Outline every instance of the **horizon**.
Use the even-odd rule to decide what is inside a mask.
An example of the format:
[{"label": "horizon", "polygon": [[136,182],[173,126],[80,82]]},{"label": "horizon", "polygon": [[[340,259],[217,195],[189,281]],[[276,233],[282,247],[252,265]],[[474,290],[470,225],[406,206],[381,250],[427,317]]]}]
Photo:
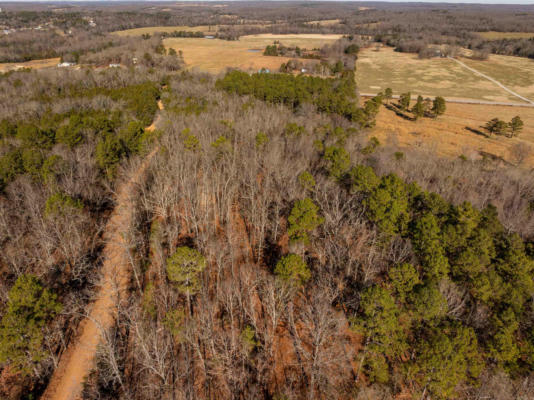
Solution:
[{"label": "horizon", "polygon": [[[306,0],[303,2],[332,2],[377,3],[403,3],[407,4],[411,3],[434,4],[471,4],[511,6],[516,5],[534,5],[534,0],[514,0],[510,1],[494,0],[407,0],[381,0],[377,1],[331,0]],[[178,0],[11,0],[7,1],[0,1],[0,4],[13,3],[101,3],[153,3],[176,2]],[[190,3],[217,2],[238,2],[242,1],[265,2],[275,2],[296,1],[298,0],[181,0],[177,2]]]}]

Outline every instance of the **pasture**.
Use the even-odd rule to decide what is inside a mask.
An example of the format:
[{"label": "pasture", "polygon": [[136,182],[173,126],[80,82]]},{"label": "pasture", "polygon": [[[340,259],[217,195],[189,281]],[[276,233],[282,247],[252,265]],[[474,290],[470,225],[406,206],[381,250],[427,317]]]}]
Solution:
[{"label": "pasture", "polygon": [[[468,99],[499,102],[522,102],[517,98],[494,83],[461,66],[453,60],[445,58],[419,59],[416,54],[395,52],[392,48],[385,47],[377,51],[373,48],[368,48],[361,51],[357,64],[356,78],[359,89],[362,93],[376,93],[388,87],[392,88],[395,94],[410,91],[413,95],[434,96],[443,96],[449,98]],[[502,79],[504,85],[507,81],[512,85],[511,89],[517,88],[519,93],[527,97],[530,93],[534,93],[534,73],[528,69],[534,67],[534,61],[515,57],[503,56],[491,56],[489,60],[477,62],[464,58],[460,59],[470,66],[498,80]],[[511,76],[511,71],[521,72],[516,76]]]},{"label": "pasture", "polygon": [[57,65],[60,61],[60,58],[49,58],[51,59],[32,60],[32,61],[17,63],[0,63],[0,72],[5,72],[18,69],[24,68],[39,69],[53,67]]},{"label": "pasture", "polygon": [[[512,163],[516,162],[512,149],[515,144],[523,143],[532,147],[531,155],[525,161],[525,165],[534,166],[534,108],[448,103],[446,113],[436,119],[424,118],[415,122],[404,119],[385,107],[381,107],[376,122],[376,127],[370,131],[369,136],[375,136],[383,143],[392,141],[397,143],[402,147],[413,146],[432,150],[443,156],[456,158],[463,155],[470,159],[480,159],[484,153],[491,154]],[[515,115],[519,115],[524,122],[524,128],[518,137],[512,138],[500,136],[487,137],[483,128],[486,122],[496,117],[509,122]]]},{"label": "pasture", "polygon": [[[262,55],[265,47],[277,40],[287,46],[297,46],[307,49],[319,48],[340,38],[342,35],[300,34],[283,35],[271,34],[259,34],[255,35],[242,36],[238,41],[228,41],[216,39],[170,38],[164,40],[165,47],[174,49],[182,52],[187,67],[213,73],[219,73],[230,67],[248,70],[256,71],[262,68],[266,68],[277,71],[281,64],[286,62],[290,59],[286,57],[270,57]],[[309,62],[317,62],[313,60],[303,60]]]}]

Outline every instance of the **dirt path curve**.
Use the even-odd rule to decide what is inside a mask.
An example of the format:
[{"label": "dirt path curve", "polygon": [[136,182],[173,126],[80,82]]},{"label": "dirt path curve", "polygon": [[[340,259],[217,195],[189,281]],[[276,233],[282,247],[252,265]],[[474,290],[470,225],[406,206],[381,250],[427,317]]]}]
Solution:
[{"label": "dirt path curve", "polygon": [[534,101],[524,97],[508,88],[498,81],[491,77],[470,67],[461,61],[455,58],[449,56],[448,58],[454,61],[463,67],[476,74],[494,83],[509,93],[530,104],[534,105]]},{"label": "dirt path curve", "polygon": [[[105,228],[104,239],[106,243],[103,253],[102,278],[88,315],[80,324],[78,328],[78,335],[69,345],[63,354],[47,388],[41,399],[46,400],[75,400],[80,399],[83,388],[83,383],[94,366],[97,348],[107,330],[112,327],[117,316],[119,300],[127,293],[130,280],[130,261],[128,244],[124,236],[124,231],[132,224],[134,216],[133,206],[137,187],[142,182],[147,168],[158,149],[154,148],[148,155],[134,174],[124,183],[120,187],[116,195],[116,206]],[[155,123],[145,129],[150,130],[155,130]],[[158,105],[162,110],[163,106],[159,101]],[[159,114],[154,121],[158,121]]]}]

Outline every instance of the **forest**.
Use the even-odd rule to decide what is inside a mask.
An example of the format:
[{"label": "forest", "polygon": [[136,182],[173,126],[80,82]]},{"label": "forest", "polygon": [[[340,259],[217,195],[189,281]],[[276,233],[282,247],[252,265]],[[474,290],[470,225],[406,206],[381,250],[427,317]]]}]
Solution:
[{"label": "forest", "polygon": [[[301,73],[227,71],[216,76],[186,69],[181,55],[164,48],[160,34],[135,38],[114,37],[112,45],[86,47],[77,54],[80,68],[23,69],[0,74],[0,399],[60,399],[64,360],[82,339],[95,303],[106,289],[111,292],[110,318],[98,322],[98,346],[79,386],[78,397],[89,400],[208,399],[298,400],[303,399],[417,399],[514,400],[534,397],[534,175],[525,166],[438,156],[428,147],[403,147],[394,141],[383,143],[371,134],[378,112],[385,107],[409,110],[411,93],[403,93],[396,104],[390,89],[364,101],[358,94],[353,67],[361,42],[350,35],[317,52],[328,56],[330,73],[322,77]],[[287,20],[305,21],[347,10],[317,3],[297,14],[295,3],[281,3],[279,7],[246,3],[227,6],[249,18],[273,18],[287,11]],[[438,119],[447,112],[444,98],[437,96],[426,114],[420,96],[411,113]],[[105,251],[115,237],[123,260],[116,276],[106,281],[105,265],[117,261]],[[120,4],[100,13],[111,22],[113,13],[132,15],[129,25],[143,25],[142,12]],[[15,25],[57,15],[16,10]],[[385,10],[378,4],[372,12],[384,15],[413,7],[401,4]],[[116,215],[131,215],[122,226],[113,226]],[[200,9],[199,20],[216,12]],[[156,12],[145,21],[162,23]],[[347,18],[364,19],[365,10]],[[179,29],[170,36],[189,36]],[[121,68],[101,67],[120,62]],[[468,12],[483,12],[471,5]]]}]

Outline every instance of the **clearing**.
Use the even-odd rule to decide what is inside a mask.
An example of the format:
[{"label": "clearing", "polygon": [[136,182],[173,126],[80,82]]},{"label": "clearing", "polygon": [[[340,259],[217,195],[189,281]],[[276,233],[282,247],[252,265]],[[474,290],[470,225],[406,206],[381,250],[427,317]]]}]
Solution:
[{"label": "clearing", "polygon": [[[416,54],[395,52],[392,48],[384,47],[377,51],[373,48],[368,48],[361,51],[357,64],[356,78],[359,89],[362,93],[375,93],[388,87],[392,88],[395,94],[411,91],[413,95],[433,96],[441,96],[452,99],[469,99],[496,102],[521,102],[517,97],[485,78],[467,69],[453,60],[445,58],[419,59]],[[461,58],[462,62],[474,69],[495,79],[521,95],[531,99],[534,90],[534,72],[531,71],[534,66],[534,61],[522,58],[506,56],[492,56],[486,61],[477,61]],[[514,72],[519,74],[512,76]]]},{"label": "clearing", "polygon": [[0,72],[5,72],[24,68],[39,69],[45,68],[54,67],[60,62],[60,58],[52,58],[48,59],[33,60],[25,62],[17,63],[0,63]]},{"label": "clearing", "polygon": [[[454,158],[463,155],[470,159],[479,159],[483,153],[491,154],[513,163],[517,161],[511,153],[512,146],[521,143],[531,146],[533,150],[530,155],[525,161],[525,165],[534,166],[534,108],[469,104],[458,104],[448,103],[446,113],[436,119],[424,118],[416,122],[403,119],[387,108],[382,107],[377,117],[376,127],[370,131],[369,136],[375,136],[382,142],[394,141],[403,146],[426,147],[444,156]],[[509,122],[516,115],[520,116],[524,123],[524,128],[519,137],[511,138],[500,136],[486,137],[482,126],[491,119],[496,117]]]},{"label": "clearing", "polygon": [[[184,60],[188,68],[197,68],[202,71],[216,73],[222,72],[228,67],[241,68],[239,69],[256,71],[262,68],[266,68],[277,71],[281,64],[286,62],[291,58],[283,57],[274,57],[264,56],[263,52],[266,46],[271,44],[276,40],[287,46],[298,46],[309,50],[319,48],[340,38],[341,35],[330,34],[326,35],[316,34],[292,34],[286,35],[268,34],[242,36],[238,41],[230,41],[215,39],[178,38],[168,38],[164,40],[164,45],[168,48],[172,48],[183,53]],[[302,60],[308,62],[318,62],[315,60]]]}]

